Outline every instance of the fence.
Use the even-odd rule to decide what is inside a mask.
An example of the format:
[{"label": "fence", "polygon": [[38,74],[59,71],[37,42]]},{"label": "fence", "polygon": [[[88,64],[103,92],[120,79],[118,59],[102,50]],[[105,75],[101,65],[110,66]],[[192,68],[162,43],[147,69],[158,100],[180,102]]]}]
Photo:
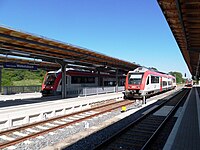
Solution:
[{"label": "fence", "polygon": [[[68,88],[66,89],[67,93],[67,97],[84,96],[92,95],[96,95],[106,93],[112,93],[116,92],[116,87],[114,86],[110,87],[86,87]],[[2,94],[6,95],[10,94],[23,93],[40,92],[41,90],[41,86],[5,86],[3,87],[2,88]],[[124,86],[119,86],[118,89],[119,93],[120,92],[124,90]]]},{"label": "fence", "polygon": [[[94,95],[109,93],[113,93],[116,92],[116,87],[114,86],[110,87],[84,87],[72,88],[68,88],[66,89],[67,93],[67,97],[83,96]],[[120,92],[124,90],[124,86],[120,86],[119,88],[118,86],[118,92]]]},{"label": "fence", "polygon": [[6,95],[11,94],[21,93],[25,93],[40,92],[41,90],[41,86],[3,86],[2,89],[2,94]]}]

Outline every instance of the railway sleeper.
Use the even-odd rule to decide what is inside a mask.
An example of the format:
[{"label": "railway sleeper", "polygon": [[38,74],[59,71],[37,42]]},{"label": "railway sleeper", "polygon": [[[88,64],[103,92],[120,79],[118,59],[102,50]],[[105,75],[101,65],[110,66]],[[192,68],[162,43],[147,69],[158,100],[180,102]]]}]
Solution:
[{"label": "railway sleeper", "polygon": [[115,142],[107,146],[109,147],[106,149],[116,149],[114,150],[119,149],[121,150],[124,149],[130,150],[128,149],[134,150],[134,148],[139,147],[137,148],[141,148],[144,143],[145,142],[136,141],[138,142],[132,142],[134,141],[130,142],[126,142],[122,141],[124,142],[120,141],[116,143]]},{"label": "railway sleeper", "polygon": [[153,125],[151,124],[159,125],[165,118],[164,116],[164,118],[157,120],[155,120],[147,119],[141,122],[141,124]]},{"label": "railway sleeper", "polygon": [[117,147],[116,145],[111,145],[113,146],[108,146],[107,148],[103,148],[103,150],[121,150],[125,149],[130,150],[137,150],[141,149],[141,146],[140,146],[137,148],[136,146],[132,147],[133,146],[127,147],[128,146],[124,147],[126,146],[121,146]]},{"label": "railway sleeper", "polygon": [[141,127],[145,129],[153,128],[157,128],[160,124],[140,124],[139,127]]},{"label": "railway sleeper", "polygon": [[172,101],[167,103],[167,104],[164,105],[166,106],[175,106],[179,101],[179,99],[175,100],[177,101]]},{"label": "railway sleeper", "polygon": [[146,119],[141,121],[141,122],[138,123],[141,124],[139,123],[151,124],[157,124],[158,122],[158,124],[162,122],[166,117],[164,116],[159,116],[159,117],[154,115],[150,115],[150,116],[146,118]]},{"label": "railway sleeper", "polygon": [[[162,120],[164,120],[162,119],[166,117],[164,116],[158,116],[151,114],[143,121],[147,120],[154,121],[158,122],[156,121]],[[154,113],[154,112],[153,111],[153,113]]]},{"label": "railway sleeper", "polygon": [[134,138],[135,136],[136,138],[140,137],[147,138],[145,137],[149,137],[154,133],[145,133],[141,132],[143,133],[139,132],[129,132],[125,133],[125,137],[126,136],[133,138],[132,137]]},{"label": "railway sleeper", "polygon": [[142,133],[142,134],[137,132],[136,134],[134,133],[135,134],[125,133],[125,134],[121,136],[121,138],[128,139],[136,139],[134,138],[139,139],[147,139],[145,138],[151,136],[151,134]]},{"label": "railway sleeper", "polygon": [[128,142],[133,142],[134,144],[134,140],[136,142],[141,141],[139,142],[143,142],[147,141],[150,136],[140,136],[128,137],[124,137],[126,136],[122,137],[121,138],[120,140]]},{"label": "railway sleeper", "polygon": [[158,128],[156,127],[152,128],[154,127],[145,127],[144,129],[144,126],[139,125],[136,127],[134,127],[135,129],[141,132],[153,132]]},{"label": "railway sleeper", "polygon": [[118,139],[115,143],[114,141],[115,145],[121,146],[122,145],[133,146],[133,143],[135,142],[131,141],[133,142],[129,141],[122,140],[120,139],[121,140]]},{"label": "railway sleeper", "polygon": [[138,125],[143,124],[150,125],[154,124],[157,125],[161,124],[166,117],[162,117],[162,119],[156,120],[152,120],[146,119],[142,121],[139,123],[138,124]]},{"label": "railway sleeper", "polygon": [[153,134],[155,132],[153,131],[149,131],[139,130],[136,128],[129,130],[135,134],[142,134],[140,133],[145,134],[145,133],[148,134]]}]

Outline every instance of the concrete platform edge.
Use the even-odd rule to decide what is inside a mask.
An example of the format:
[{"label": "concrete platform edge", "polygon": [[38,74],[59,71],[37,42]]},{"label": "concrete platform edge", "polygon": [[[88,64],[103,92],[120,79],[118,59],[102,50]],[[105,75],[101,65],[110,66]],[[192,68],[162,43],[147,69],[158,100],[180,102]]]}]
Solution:
[{"label": "concrete platform edge", "polygon": [[186,108],[188,104],[189,99],[193,89],[192,88],[189,94],[183,107],[182,112],[178,118],[170,134],[164,147],[163,150],[169,150],[171,149],[175,139],[178,129],[183,118],[183,116],[185,112]]},{"label": "concrete platform edge", "polygon": [[200,134],[200,100],[198,92],[196,88],[195,87],[196,95],[197,109],[198,120],[199,128],[199,136]]}]

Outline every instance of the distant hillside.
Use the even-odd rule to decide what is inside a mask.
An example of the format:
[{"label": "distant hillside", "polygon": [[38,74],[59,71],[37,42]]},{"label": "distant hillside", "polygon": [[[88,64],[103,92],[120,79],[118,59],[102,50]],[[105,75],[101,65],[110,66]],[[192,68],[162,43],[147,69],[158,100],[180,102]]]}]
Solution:
[{"label": "distant hillside", "polygon": [[3,67],[2,72],[2,86],[20,86],[37,85],[41,85],[46,71],[38,69],[37,71],[33,71],[18,69],[4,69]]}]

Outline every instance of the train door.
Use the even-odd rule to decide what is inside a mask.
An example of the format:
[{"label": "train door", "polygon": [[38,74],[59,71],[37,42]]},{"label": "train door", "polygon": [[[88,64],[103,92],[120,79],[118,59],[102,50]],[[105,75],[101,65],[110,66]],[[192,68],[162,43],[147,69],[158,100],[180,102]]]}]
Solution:
[{"label": "train door", "polygon": [[148,76],[146,81],[145,90],[147,93],[151,90],[151,85],[150,80],[151,82],[150,77],[151,76]]},{"label": "train door", "polygon": [[[61,78],[57,88],[57,92],[61,92],[62,78],[61,76]],[[69,78],[67,74],[66,76],[66,88],[67,88],[69,84],[69,80],[68,82]]]}]

